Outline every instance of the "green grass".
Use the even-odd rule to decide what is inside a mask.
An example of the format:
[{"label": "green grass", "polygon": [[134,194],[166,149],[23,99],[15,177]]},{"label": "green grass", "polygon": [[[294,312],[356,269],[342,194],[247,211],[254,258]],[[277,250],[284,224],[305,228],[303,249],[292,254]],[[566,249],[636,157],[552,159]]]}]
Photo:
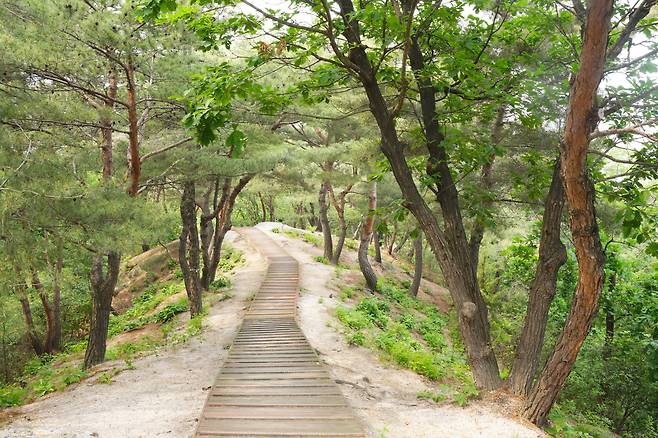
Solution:
[{"label": "green grass", "polygon": [[299,231],[294,229],[282,229],[277,232],[283,232],[286,236],[306,241],[306,242],[318,247],[322,246],[322,238],[312,233],[308,232]]},{"label": "green grass", "polygon": [[345,334],[349,344],[368,347],[379,352],[383,360],[391,362],[403,368],[409,369],[433,381],[445,383],[446,389],[440,393],[442,397],[462,406],[478,395],[464,351],[461,344],[445,337],[451,335],[451,318],[447,315],[441,314],[435,306],[421,301],[409,295],[404,285],[391,278],[382,278],[379,283],[381,294],[373,295],[360,291],[355,286],[343,286],[340,296],[341,300],[356,299],[354,307],[338,306],[335,314],[345,328]]},{"label": "green grass", "polygon": [[329,260],[326,257],[322,256],[314,256],[313,259],[315,261],[324,264],[328,265],[329,264]]}]

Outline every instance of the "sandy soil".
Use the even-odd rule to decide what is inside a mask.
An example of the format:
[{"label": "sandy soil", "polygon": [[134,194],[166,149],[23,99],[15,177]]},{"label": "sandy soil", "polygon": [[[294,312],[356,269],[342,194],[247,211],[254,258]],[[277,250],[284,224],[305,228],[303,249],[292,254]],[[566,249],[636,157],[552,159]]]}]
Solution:
[{"label": "sandy soil", "polygon": [[[245,255],[246,263],[232,278],[232,299],[218,303],[210,309],[210,313],[204,321],[204,333],[179,347],[161,350],[156,354],[133,361],[136,369],[123,372],[113,378],[113,384],[84,383],[68,391],[55,394],[20,408],[13,422],[0,429],[0,437],[57,437],[68,438],[89,437],[112,438],[188,437],[192,435],[207,395],[207,390],[212,384],[242,319],[246,298],[257,290],[267,267],[266,260],[243,239],[232,231],[226,238]],[[122,366],[123,362],[109,363],[105,366]]]},{"label": "sandy soil", "polygon": [[[524,438],[547,436],[536,428],[504,415],[499,412],[511,412],[513,408],[508,405],[500,406],[490,401],[472,402],[466,409],[447,404],[439,405],[417,399],[416,395],[420,390],[432,388],[430,382],[414,373],[381,363],[375,352],[362,348],[349,346],[336,328],[337,324],[332,311],[339,303],[336,291],[329,286],[335,277],[335,268],[314,261],[312,257],[323,254],[320,249],[300,240],[289,238],[283,234],[269,232],[273,228],[280,228],[282,224],[262,223],[257,226],[285,248],[288,253],[300,262],[300,279],[299,322],[310,343],[318,352],[367,429],[369,436],[392,438],[448,437],[452,438],[471,437],[513,437]],[[424,281],[423,286],[430,291],[440,291],[439,287]],[[347,254],[348,260],[355,255]]]}]

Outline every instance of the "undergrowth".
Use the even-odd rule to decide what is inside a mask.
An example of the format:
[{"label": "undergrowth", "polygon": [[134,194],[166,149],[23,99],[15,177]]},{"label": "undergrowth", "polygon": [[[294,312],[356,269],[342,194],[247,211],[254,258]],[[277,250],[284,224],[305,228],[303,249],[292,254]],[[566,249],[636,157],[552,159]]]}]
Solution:
[{"label": "undergrowth", "polygon": [[[183,296],[163,306],[160,305],[171,296],[184,291],[184,285],[177,274],[176,264],[170,262],[167,266],[170,271],[174,271],[174,279],[164,282],[159,282],[155,279],[150,279],[140,295],[133,299],[133,306],[122,314],[110,316],[108,331],[108,341],[121,334],[136,330],[152,323],[159,325],[159,333],[142,336],[135,340],[120,343],[107,347],[106,360],[125,360],[126,367],[116,367],[99,375],[97,382],[111,385],[113,377],[121,371],[134,369],[133,359],[167,345],[180,344],[201,333],[203,317],[209,312],[205,305],[202,314],[190,319],[182,328],[175,317],[189,309],[187,296]],[[60,391],[89,377],[89,373],[81,368],[81,360],[87,345],[87,339],[65,345],[61,353],[32,358],[25,366],[23,374],[16,384],[0,386],[0,408],[18,406],[53,392]],[[211,285],[210,292],[214,292],[210,301],[218,303],[233,296],[227,291],[231,284],[231,280],[219,272],[227,273],[243,263],[244,259],[240,251],[227,246],[221,258],[216,279]]]},{"label": "undergrowth", "polygon": [[348,343],[373,349],[380,352],[382,359],[392,362],[403,368],[409,369],[433,381],[442,383],[440,393],[419,393],[418,397],[436,401],[451,400],[461,406],[465,405],[478,394],[463,348],[457,337],[453,340],[451,326],[455,324],[448,316],[440,313],[432,304],[421,301],[409,295],[406,288],[396,280],[386,277],[379,280],[378,289],[382,293],[375,295],[366,294],[354,286],[343,286],[338,297],[343,301],[353,300],[353,307],[339,306],[336,310],[336,316],[344,327]]}]

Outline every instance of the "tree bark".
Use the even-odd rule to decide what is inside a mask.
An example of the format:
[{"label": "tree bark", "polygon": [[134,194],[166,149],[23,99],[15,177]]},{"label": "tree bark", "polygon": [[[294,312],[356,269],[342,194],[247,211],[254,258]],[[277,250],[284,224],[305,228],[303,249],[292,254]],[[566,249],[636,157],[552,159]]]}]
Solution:
[{"label": "tree bark", "polygon": [[15,280],[16,282],[14,289],[17,295],[22,308],[22,311],[26,326],[26,333],[32,347],[36,355],[39,356],[43,355],[45,351],[44,345],[36,329],[33,318],[27,290],[27,285],[24,279],[22,270],[18,265],[14,265]]},{"label": "tree bark", "polygon": [[90,276],[90,280],[92,292],[92,311],[90,329],[87,347],[85,354],[83,367],[86,369],[105,360],[106,345],[111,307],[112,298],[119,274],[120,262],[120,254],[111,250],[106,256],[107,262],[107,272],[103,273],[104,257],[100,255],[94,255],[92,259],[92,264]]},{"label": "tree bark", "polygon": [[603,284],[605,256],[601,244],[596,217],[593,185],[588,176],[587,156],[589,143],[589,136],[596,126],[597,118],[596,93],[603,74],[608,37],[613,6],[612,0],[590,1],[587,14],[580,60],[580,67],[571,88],[564,135],[560,144],[562,174],[569,214],[571,231],[579,269],[579,276],[571,307],[563,330],[536,384],[523,406],[523,415],[535,424],[543,425],[563,385],[572,369],[580,349],[589,331],[598,306],[598,302]]},{"label": "tree bark", "polygon": [[373,230],[373,239],[375,251],[374,261],[377,263],[381,264],[382,262],[381,247],[381,241],[380,234],[377,230]]},{"label": "tree bark", "polygon": [[130,58],[126,67],[127,91],[127,103],[128,111],[129,133],[128,164],[129,185],[128,192],[131,196],[136,196],[138,192],[141,172],[141,160],[139,154],[139,132],[134,74],[134,66]]},{"label": "tree bark", "polygon": [[335,194],[332,185],[328,182],[327,185],[328,193],[332,204],[337,214],[339,222],[339,231],[338,240],[331,261],[331,263],[335,265],[339,263],[347,233],[347,224],[345,218],[345,209],[346,197],[352,188],[351,184],[346,187],[345,190],[341,191],[337,197]]},{"label": "tree bark", "polygon": [[330,262],[333,258],[333,245],[330,225],[328,217],[328,205],[326,201],[329,183],[327,181],[323,181],[320,189],[318,198],[319,206],[319,222],[321,230],[323,234],[324,250],[324,257]]},{"label": "tree bark", "polygon": [[360,269],[366,281],[366,285],[370,290],[375,291],[377,290],[377,277],[368,259],[368,249],[372,236],[374,225],[374,217],[376,206],[377,196],[376,187],[376,181],[371,181],[368,196],[368,213],[364,220],[361,233],[360,244],[358,250],[358,260]]},{"label": "tree bark", "polygon": [[191,318],[199,315],[202,311],[202,300],[200,274],[200,261],[199,234],[197,224],[195,193],[195,185],[194,181],[186,181],[183,185],[183,191],[180,206],[180,213],[182,221],[182,231],[179,240],[179,262],[183,276],[189,303]]},{"label": "tree bark", "polygon": [[241,178],[232,189],[231,186],[231,178],[226,178],[223,185],[221,198],[217,199],[217,194],[215,197],[214,210],[208,214],[204,213],[201,219],[201,224],[211,224],[214,220],[214,229],[212,232],[212,241],[210,245],[204,247],[203,255],[204,259],[204,265],[201,280],[201,287],[207,291],[211,284],[215,279],[217,270],[221,257],[221,251],[224,238],[226,234],[232,227],[232,215],[237,197],[253,177],[253,175],[246,175]]},{"label": "tree bark", "polygon": [[49,299],[47,292],[40,279],[37,271],[34,266],[30,266],[31,280],[32,287],[38,292],[46,320],[46,330],[44,336],[43,344],[45,353],[52,354],[55,350],[55,328],[56,324],[54,311]]},{"label": "tree bark", "polygon": [[422,232],[418,229],[418,236],[414,240],[414,253],[415,265],[414,276],[413,281],[410,287],[410,294],[415,297],[417,297],[422,278],[423,266],[423,255]]},{"label": "tree bark", "polygon": [[559,157],[555,164],[550,188],[545,200],[542,227],[539,248],[539,257],[534,278],[529,291],[529,298],[524,325],[516,350],[509,379],[510,388],[515,393],[521,395],[527,395],[531,388],[539,362],[540,355],[543,345],[549,309],[556,293],[557,277],[560,267],[566,262],[567,256],[566,249],[560,238],[560,228],[564,203],[564,190],[560,172]]}]

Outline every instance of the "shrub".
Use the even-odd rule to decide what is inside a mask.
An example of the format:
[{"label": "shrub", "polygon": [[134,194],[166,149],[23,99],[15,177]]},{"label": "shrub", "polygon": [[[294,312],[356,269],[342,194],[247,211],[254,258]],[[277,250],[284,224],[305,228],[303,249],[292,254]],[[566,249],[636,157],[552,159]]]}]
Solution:
[{"label": "shrub", "polygon": [[371,321],[366,315],[361,312],[357,311],[353,309],[349,309],[342,307],[338,307],[336,310],[336,314],[339,320],[345,325],[352,329],[359,330],[371,326]]},{"label": "shrub", "polygon": [[231,283],[230,279],[224,276],[220,275],[210,284],[210,289],[214,291],[224,288],[230,287]]},{"label": "shrub", "polygon": [[316,256],[312,258],[314,259],[313,260],[320,263],[325,264],[329,264],[329,260],[326,257],[322,256]]},{"label": "shrub", "polygon": [[348,337],[348,343],[351,345],[357,346],[361,346],[365,345],[366,338],[364,333],[360,331],[358,331],[351,333]]},{"label": "shrub", "polygon": [[18,386],[14,385],[9,385],[0,387],[0,408],[4,408],[16,406],[21,405],[24,399],[27,394],[27,390]]},{"label": "shrub", "polygon": [[161,324],[167,322],[171,320],[178,314],[184,312],[188,310],[187,297],[176,302],[169,304],[162,309],[158,312],[152,317],[153,321]]}]

